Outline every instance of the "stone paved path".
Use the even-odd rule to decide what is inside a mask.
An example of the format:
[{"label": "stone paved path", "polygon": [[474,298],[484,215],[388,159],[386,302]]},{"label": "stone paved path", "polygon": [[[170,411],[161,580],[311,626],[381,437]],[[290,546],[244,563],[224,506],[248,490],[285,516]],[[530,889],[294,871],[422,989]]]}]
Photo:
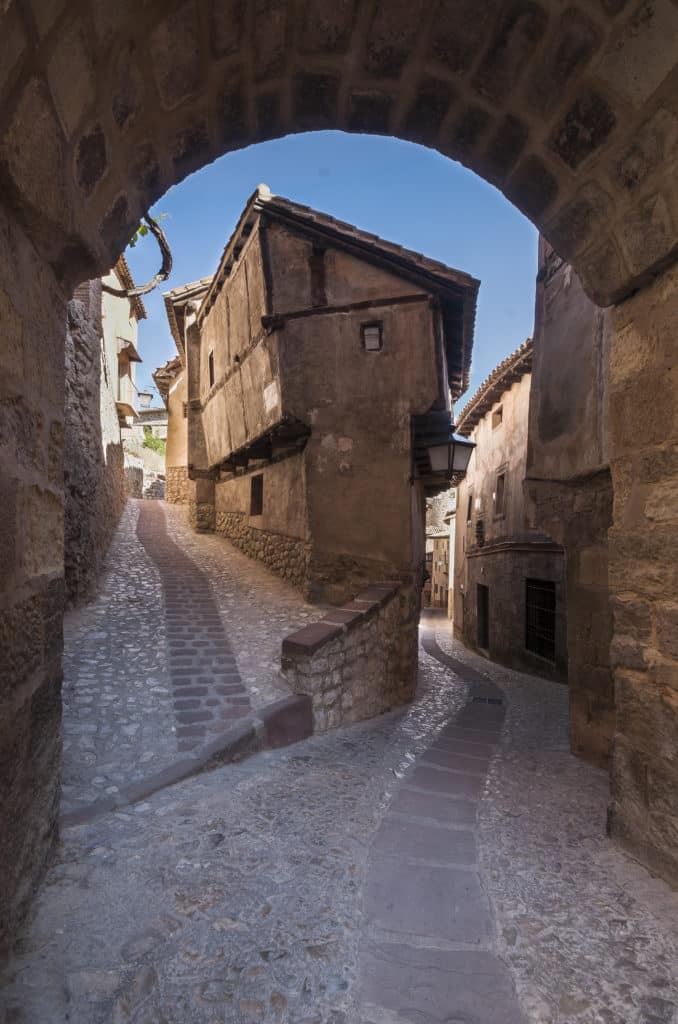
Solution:
[{"label": "stone paved path", "polygon": [[428,655],[462,673],[469,683],[465,705],[437,735],[432,745],[421,755],[386,812],[372,842],[364,896],[365,926],[360,956],[361,980],[359,1001],[363,1024],[378,1024],[395,1019],[401,1022],[452,1021],[462,1024],[524,1024],[524,1016],[516,998],[512,978],[506,964],[496,955],[491,907],[479,870],[476,836],[478,808],[492,756],[496,753],[506,712],[502,691],[477,671],[445,654],[437,644],[434,629],[425,624],[421,644]]},{"label": "stone paved path", "polygon": [[[458,647],[439,621],[435,639],[452,662],[443,664],[421,649],[419,693],[410,708],[187,780],[137,805],[65,830],[60,854],[5,980],[5,1024],[208,1024],[372,1024],[485,1024],[492,1019],[547,1024],[673,1024],[678,1003],[678,896],[629,860],[605,838],[606,777],[567,753],[566,688],[491,665]],[[375,865],[408,864],[422,888],[401,892],[403,870],[375,898]],[[501,688],[504,705],[474,704],[468,697],[487,696],[491,682]],[[504,722],[469,740],[475,722],[502,717]],[[465,943],[450,931],[471,905]],[[468,769],[468,758],[490,765],[485,779]],[[430,882],[445,875],[434,902]],[[473,905],[463,890],[464,881],[474,887]],[[407,895],[411,914],[398,920]]]},{"label": "stone paved path", "polygon": [[249,711],[257,711],[290,693],[280,670],[280,642],[285,635],[322,616],[324,609],[308,605],[296,590],[220,538],[195,534],[188,526],[182,509],[159,502],[130,500],[126,507],[108,555],[104,577],[93,602],[66,615],[64,662],[64,754],[62,814],[82,814],[114,804],[125,791],[165,772],[211,737],[217,736]]},{"label": "stone paved path", "polygon": [[223,732],[227,725],[247,714],[251,707],[249,696],[241,681],[239,671],[208,581],[197,565],[167,534],[164,511],[157,502],[149,501],[141,503],[137,535],[159,572],[162,581],[169,667],[173,691],[178,749],[181,753],[203,744],[209,733]]}]

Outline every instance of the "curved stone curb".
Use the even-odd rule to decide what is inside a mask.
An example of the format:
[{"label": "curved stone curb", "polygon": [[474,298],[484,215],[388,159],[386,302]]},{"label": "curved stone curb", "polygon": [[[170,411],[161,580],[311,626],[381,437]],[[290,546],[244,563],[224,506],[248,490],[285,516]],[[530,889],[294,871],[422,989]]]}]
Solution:
[{"label": "curved stone curb", "polygon": [[312,710],[310,698],[304,695],[293,695],[266,706],[256,715],[250,714],[238,720],[236,724],[187,756],[137,782],[121,787],[119,793],[60,816],[60,827],[65,828],[80,825],[115,810],[140,802],[158,791],[193,776],[245,758],[268,749],[274,749],[293,744],[309,737],[313,732]]},{"label": "curved stone curb", "polygon": [[524,1024],[525,1018],[518,1002],[510,972],[495,952],[493,913],[479,873],[477,851],[477,808],[487,781],[490,760],[499,744],[505,713],[501,689],[480,673],[449,657],[438,646],[433,629],[424,627],[421,644],[426,652],[470,684],[467,702],[439,733],[429,748],[418,758],[386,812],[372,843],[365,887],[364,906],[364,937],[361,945],[360,1018],[362,1024],[379,1024],[396,1018],[400,1024],[418,1024],[423,1020],[459,1021],[465,1024]]}]

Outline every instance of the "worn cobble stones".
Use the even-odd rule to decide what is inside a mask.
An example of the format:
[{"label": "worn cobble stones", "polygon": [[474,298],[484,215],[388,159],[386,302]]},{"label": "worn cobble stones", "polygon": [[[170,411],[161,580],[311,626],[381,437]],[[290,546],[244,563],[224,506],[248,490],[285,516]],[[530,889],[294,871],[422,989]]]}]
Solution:
[{"label": "worn cobble stones", "polygon": [[303,626],[321,619],[327,609],[321,605],[311,605],[305,602],[300,592],[288,582],[277,576],[261,563],[246,556],[223,537],[207,534],[197,534],[189,524],[183,507],[165,504],[164,509],[169,537],[187,553],[208,579],[238,665],[239,670],[254,709],[289,695],[290,689],[280,669],[282,639]]},{"label": "worn cobble stones", "polygon": [[161,578],[135,535],[139,505],[130,501],[125,509],[109,551],[99,592],[91,603],[66,615],[64,632],[63,739],[62,812],[67,813],[117,795],[124,784],[138,781],[146,775],[169,766],[177,757],[174,710],[168,675]]},{"label": "worn cobble stones", "polygon": [[[280,670],[281,637],[323,615],[323,609],[307,605],[298,592],[220,538],[197,536],[187,527],[182,509],[169,507],[171,539],[163,526],[163,503],[130,500],[125,508],[108,555],[99,591],[91,603],[68,614],[65,621],[62,815],[97,813],[116,802],[127,802],[126,787],[148,781],[243,719],[245,715],[290,694]],[[140,517],[142,535],[162,564],[154,562],[136,532]]]},{"label": "worn cobble stones", "polygon": [[[678,1001],[675,936],[678,896],[620,853],[605,837],[605,778],[567,752],[566,689],[492,665],[451,642],[442,622],[435,637],[452,661],[444,665],[420,651],[420,691],[410,708],[186,781],[135,806],[64,831],[61,854],[37,903],[35,917],[7,974],[3,997],[11,1024],[41,1024],[68,1019],[70,1024],[205,1024],[366,1024],[381,1004],[380,1024],[449,1020],[473,1024],[512,1020],[516,994],[524,1020],[538,1024],[669,1024]],[[432,916],[423,922],[418,943],[382,926],[368,906],[371,866],[395,853],[424,869],[478,875],[486,914],[465,950],[431,943]],[[471,757],[486,766],[480,798],[417,786],[423,772],[474,777],[457,759]],[[507,707],[504,723],[485,740],[468,739],[473,717],[502,717],[497,705],[469,702],[473,685],[500,685]],[[370,969],[380,970],[386,984],[376,1000],[365,987]],[[454,817],[438,822],[445,802],[453,805]],[[402,997],[403,978],[419,978]],[[452,888],[441,885],[440,905]],[[432,872],[419,870],[422,887]]]},{"label": "worn cobble stones", "polygon": [[156,566],[162,580],[168,650],[168,660],[173,692],[178,750],[182,752],[193,750],[212,734],[222,732],[231,724],[248,713],[251,707],[249,697],[243,684],[208,581],[198,567],[167,534],[163,510],[157,502],[142,502],[137,527],[138,537]]}]

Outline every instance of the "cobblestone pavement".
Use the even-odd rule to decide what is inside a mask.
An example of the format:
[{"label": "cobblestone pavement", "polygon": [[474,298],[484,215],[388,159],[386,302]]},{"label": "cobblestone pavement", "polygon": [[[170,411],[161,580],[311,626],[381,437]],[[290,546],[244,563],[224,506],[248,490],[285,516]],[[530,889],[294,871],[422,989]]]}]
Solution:
[{"label": "cobblestone pavement", "polygon": [[223,537],[207,534],[198,534],[189,526],[182,506],[163,503],[169,536],[187,553],[209,580],[237,662],[241,677],[247,688],[254,709],[289,694],[289,688],[280,671],[281,642],[284,637],[309,623],[322,619],[326,607],[305,603],[297,589],[255,560],[249,558]]},{"label": "cobblestone pavement", "polygon": [[[493,915],[484,922],[483,945],[508,973],[492,975],[495,1019],[509,1022],[519,1014],[534,1024],[670,1024],[678,998],[677,945],[678,897],[605,840],[605,776],[566,753],[566,691],[562,687],[490,665],[453,644],[441,622],[436,639],[447,654],[475,671],[458,673],[421,650],[418,698],[409,708],[188,780],[130,808],[64,831],[59,859],[38,899],[35,915],[11,965],[3,995],[7,1024],[171,1024],[221,1022],[280,1024],[427,1024],[490,1024],[471,996],[485,994],[487,974],[473,962],[473,947],[454,977],[424,933],[406,964],[394,963],[393,986],[401,971],[428,971],[428,985],[410,989],[407,1004],[394,1011],[365,991],[370,945],[389,931],[370,902],[370,869],[383,850],[385,832],[398,818],[426,818],[432,795],[416,782],[436,749],[460,756],[452,741],[473,742],[455,732],[472,693],[462,675],[501,686],[507,715],[492,746],[488,781],[479,784],[481,798],[474,840],[480,854],[479,877]],[[458,844],[474,821],[472,816],[459,827],[442,855],[447,863],[465,854]],[[411,858],[433,864],[439,834]],[[448,1002],[436,1005],[430,995],[443,986]],[[453,895],[453,885],[439,888],[441,904]],[[465,1004],[458,1001],[459,989],[472,991]],[[441,787],[449,765],[437,765]],[[397,906],[401,893],[393,887],[390,902]]]},{"label": "cobblestone pavement", "polygon": [[64,662],[64,758],[62,812],[68,814],[116,797],[124,785],[137,782],[171,765],[178,758],[243,714],[289,694],[279,666],[282,637],[323,615],[323,609],[308,605],[296,590],[220,538],[195,534],[187,524],[182,508],[158,502],[129,500],[114,538],[98,593],[89,604],[66,615]]},{"label": "cobblestone pavement", "polygon": [[247,714],[251,708],[250,698],[242,682],[230,644],[208,581],[198,565],[168,536],[164,511],[157,501],[145,501],[140,504],[137,535],[159,572],[162,583],[170,676],[173,690],[178,752],[192,751],[213,734],[222,732],[233,722]]},{"label": "cobblestone pavement", "polygon": [[117,793],[124,782],[137,781],[147,773],[164,768],[177,757],[174,711],[166,657],[166,640],[161,581],[158,572],[135,535],[140,503],[128,502],[108,554],[105,571],[99,591],[91,603],[66,615],[64,627],[63,746],[62,810],[68,812]]}]

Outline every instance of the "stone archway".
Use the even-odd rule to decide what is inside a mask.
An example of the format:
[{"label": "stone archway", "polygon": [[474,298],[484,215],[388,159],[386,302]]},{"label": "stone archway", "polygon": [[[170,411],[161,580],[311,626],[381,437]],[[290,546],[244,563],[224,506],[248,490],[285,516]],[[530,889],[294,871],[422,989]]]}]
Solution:
[{"label": "stone archway", "polygon": [[56,829],[62,570],[63,348],[66,298],[75,283],[110,268],[146,209],[171,185],[226,151],[293,131],[326,128],[389,134],[417,141],[461,161],[501,189],[575,267],[590,297],[600,305],[615,304],[609,423],[615,503],[610,576],[616,603],[615,661],[619,704],[611,818],[616,832],[671,878],[678,876],[675,854],[678,618],[676,489],[678,414],[673,380],[678,314],[677,240],[678,182],[678,8],[672,0],[608,0],[565,8],[556,0],[472,3],[467,0],[184,0],[180,3],[89,0],[11,0],[3,6],[0,52],[0,323],[2,330],[4,444],[0,472],[6,528],[3,549],[3,716],[0,748],[6,783],[2,891],[9,893],[6,920],[14,920],[39,878]]}]

